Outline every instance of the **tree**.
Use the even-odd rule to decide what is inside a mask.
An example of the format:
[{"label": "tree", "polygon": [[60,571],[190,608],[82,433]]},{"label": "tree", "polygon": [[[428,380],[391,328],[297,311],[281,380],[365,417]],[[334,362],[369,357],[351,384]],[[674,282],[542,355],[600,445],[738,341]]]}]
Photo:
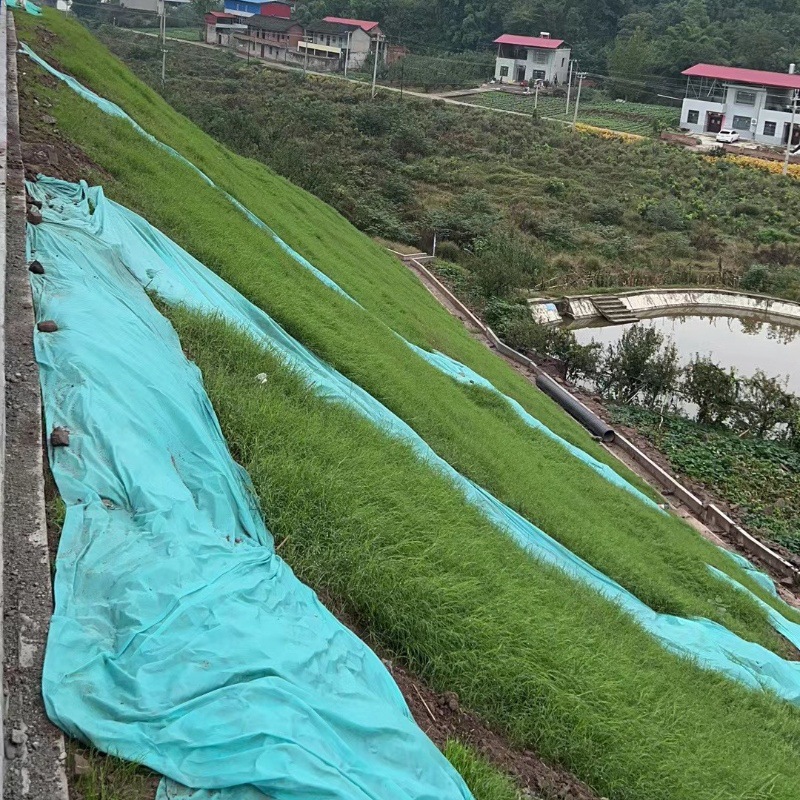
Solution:
[{"label": "tree", "polygon": [[736,424],[744,433],[749,433],[761,438],[784,438],[792,425],[796,424],[796,416],[798,412],[798,398],[786,391],[786,380],[768,377],[760,368],[753,376],[742,381],[742,397],[737,405]]},{"label": "tree", "polygon": [[206,14],[220,8],[221,4],[218,0],[191,0],[191,7],[197,19],[202,20]]},{"label": "tree", "polygon": [[613,399],[623,403],[639,402],[648,407],[654,407],[662,401],[669,400],[675,391],[680,373],[677,349],[671,341],[665,342],[665,336],[654,328],[638,324],[625,331],[617,343],[607,345],[602,371],[597,382],[601,392],[609,394]]},{"label": "tree", "polygon": [[651,72],[654,64],[654,56],[652,44],[650,39],[642,28],[637,28],[631,36],[625,39],[618,38],[613,49],[608,58],[608,68],[613,79],[611,83],[611,92],[628,100],[642,100],[646,94],[645,87],[641,84]]},{"label": "tree", "polygon": [[731,417],[734,412],[739,394],[739,382],[733,369],[726,371],[708,358],[697,356],[685,367],[682,391],[685,398],[698,407],[697,421],[703,424],[722,425]]}]

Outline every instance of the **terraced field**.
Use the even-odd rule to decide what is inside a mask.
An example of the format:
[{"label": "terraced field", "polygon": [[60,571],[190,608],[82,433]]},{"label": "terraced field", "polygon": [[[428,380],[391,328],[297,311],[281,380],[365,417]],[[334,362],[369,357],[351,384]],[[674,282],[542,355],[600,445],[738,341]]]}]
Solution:
[{"label": "terraced field", "polygon": [[[680,118],[679,109],[655,105],[626,102],[620,103],[610,100],[582,100],[579,107],[579,122],[589,125],[642,135],[653,135],[655,123],[660,129],[678,128]],[[535,101],[534,95],[525,95],[501,91],[493,91],[456,98],[475,105],[528,114],[533,114]],[[572,121],[574,110],[573,103],[569,114],[565,114],[565,98],[539,96],[537,110],[540,115],[555,120]]]}]

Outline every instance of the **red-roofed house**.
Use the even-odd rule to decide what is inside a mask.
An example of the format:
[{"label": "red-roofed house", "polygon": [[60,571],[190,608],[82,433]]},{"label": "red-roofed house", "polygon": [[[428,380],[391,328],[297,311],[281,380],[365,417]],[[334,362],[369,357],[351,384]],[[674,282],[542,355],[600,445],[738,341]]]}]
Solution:
[{"label": "red-roofed house", "polygon": [[537,37],[504,34],[494,41],[499,46],[496,62],[495,78],[502,83],[520,83],[524,81],[530,82],[539,80],[556,85],[567,83],[571,48],[565,45],[564,40],[552,38],[549,33],[543,32]]},{"label": "red-roofed house", "polygon": [[327,16],[322,19],[326,22],[336,23],[355,28],[359,28],[365,32],[375,35],[380,33],[378,22],[361,20],[349,18],[343,18],[332,16]]},{"label": "red-roofed house", "polygon": [[[681,115],[681,127],[695,134],[704,133],[716,134],[722,129],[731,129],[739,132],[741,138],[779,147],[787,142],[791,123],[791,107],[793,98],[800,90],[800,75],[705,64],[698,64],[682,72],[687,76],[687,87]],[[800,115],[795,121],[792,138],[795,145],[800,144]]]}]

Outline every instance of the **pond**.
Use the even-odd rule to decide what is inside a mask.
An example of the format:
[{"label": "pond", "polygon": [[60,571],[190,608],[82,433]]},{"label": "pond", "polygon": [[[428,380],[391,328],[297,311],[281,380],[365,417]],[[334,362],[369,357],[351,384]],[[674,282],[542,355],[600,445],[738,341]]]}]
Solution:
[{"label": "pond", "polygon": [[[789,391],[800,396],[800,328],[759,319],[720,315],[701,314],[696,315],[664,316],[643,320],[637,324],[655,328],[675,343],[682,364],[688,363],[695,354],[707,356],[724,368],[734,367],[740,376],[751,376],[759,368],[770,377],[787,378]],[[629,325],[607,325],[600,327],[571,327],[579,343],[586,344],[594,341],[603,345],[618,342],[624,331],[633,326]]]}]

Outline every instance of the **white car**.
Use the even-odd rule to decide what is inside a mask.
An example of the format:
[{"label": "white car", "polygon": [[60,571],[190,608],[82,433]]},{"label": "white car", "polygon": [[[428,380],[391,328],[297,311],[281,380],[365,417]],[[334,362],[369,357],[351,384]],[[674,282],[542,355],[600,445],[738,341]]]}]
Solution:
[{"label": "white car", "polygon": [[738,141],[741,135],[736,131],[728,129],[723,129],[718,132],[716,136],[716,141],[723,143],[734,143]]}]

